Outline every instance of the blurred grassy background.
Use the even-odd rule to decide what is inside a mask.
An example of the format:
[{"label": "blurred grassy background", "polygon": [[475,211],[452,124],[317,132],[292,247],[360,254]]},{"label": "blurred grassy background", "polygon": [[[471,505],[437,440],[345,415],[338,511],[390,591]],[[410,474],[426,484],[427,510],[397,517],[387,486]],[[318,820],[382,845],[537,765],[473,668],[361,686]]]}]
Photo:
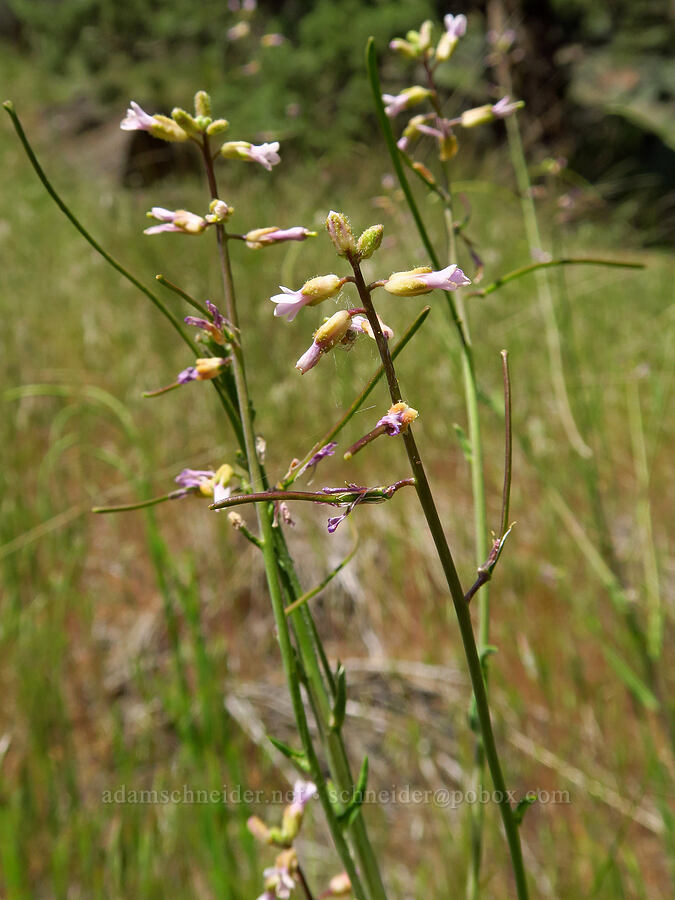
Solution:
[{"label": "blurred grassy background", "polygon": [[[262,569],[254,550],[196,500],[167,504],[152,514],[93,518],[90,506],[167,491],[179,469],[231,461],[235,447],[207,385],[195,385],[149,402],[140,392],[167,383],[190,361],[167,324],[72,231],[37,182],[7,121],[0,132],[4,206],[0,219],[3,366],[0,655],[0,889],[5,897],[256,897],[263,863],[243,828],[251,804],[105,804],[104,791],[285,787],[284,767],[265,743],[264,734],[293,738]],[[567,445],[554,408],[534,281],[523,279],[468,307],[485,397],[501,402],[500,348],[508,347],[512,366],[515,431],[530,447],[515,454],[512,517],[518,521],[493,585],[493,699],[509,782],[519,790],[569,790],[569,804],[538,804],[528,812],[522,833],[536,896],[669,898],[675,857],[672,729],[668,701],[674,685],[664,657],[673,633],[672,483],[673,271],[667,253],[669,196],[661,170],[630,130],[634,156],[607,161],[593,186],[570,173],[537,179],[541,222],[552,252],[641,260],[645,271],[559,268],[553,275],[569,392],[584,438],[592,445],[619,578],[612,581],[587,549],[602,546],[586,484],[587,470]],[[363,37],[375,31],[381,44],[431,13],[431,3],[341,4],[339,15],[329,3],[270,5],[250,16],[251,34],[235,42],[224,36],[242,17],[218,4],[190,5],[13,2],[3,12],[0,82],[15,103],[50,177],[99,240],[150,286],[159,271],[201,299],[220,295],[210,239],[141,236],[150,205],[204,209],[205,187],[182,157],[156,161],[117,129],[129,96],[153,110],[188,104],[196,88],[211,88],[235,138],[285,138],[282,164],[270,174],[234,164],[221,168],[222,190],[242,231],[266,224],[316,226],[320,236],[308,244],[236,253],[235,266],[258,430],[266,437],[269,474],[276,478],[333,422],[377,366],[374,347],[364,341],[349,354],[336,352],[302,380],[292,368],[332,301],[288,324],[273,318],[268,298],[282,283],[295,288],[311,275],[340,269],[321,226],[328,208],[345,210],[358,228],[382,220],[387,240],[370,267],[373,277],[426,261],[398,192],[388,183],[383,144],[371,118],[362,60]],[[468,686],[444,584],[413,496],[402,491],[390,505],[357,510],[360,553],[313,605],[332,658],[347,660],[350,694],[348,739],[356,760],[369,753],[373,787],[461,788],[472,761]],[[452,423],[465,425],[459,359],[443,305],[432,296],[432,315],[399,363],[403,394],[421,412],[419,437],[463,580],[473,576],[470,477]],[[463,892],[468,810],[400,803],[366,810],[394,897],[454,896]],[[470,233],[485,261],[486,282],[529,261],[501,128],[464,140],[454,185],[471,207]],[[575,99],[561,93],[548,117],[523,115],[532,166],[561,150],[583,161],[600,135],[618,133],[596,104],[596,128],[564,119]],[[351,535],[325,533],[326,512],[302,505],[288,539],[308,589],[348,551]],[[337,457],[323,465],[316,483],[383,483],[407,474],[398,443],[381,441],[347,465]],[[487,86],[479,25],[474,25],[450,83],[458,110]],[[501,422],[486,402],[483,415],[490,522],[498,528],[503,447]],[[488,816],[484,896],[510,897],[506,859],[495,815]],[[646,670],[631,635],[631,621],[646,627],[646,598],[655,592],[664,622],[663,649]],[[313,814],[301,846],[313,883],[323,884],[336,864],[318,814]],[[381,298],[380,313],[399,335],[425,301]],[[343,446],[370,428],[388,402],[382,385],[344,433]],[[658,53],[657,16],[645,14],[634,53]],[[581,44],[586,58],[618,41],[581,16],[596,37]],[[543,24],[524,7],[513,20],[529,41]],[[261,32],[287,34],[286,45],[253,52]],[[410,73],[387,61],[382,82],[400,88]],[[565,31],[565,16],[551,3],[548,38]],[[643,199],[657,190],[660,216]],[[656,147],[651,125],[641,139]]]}]

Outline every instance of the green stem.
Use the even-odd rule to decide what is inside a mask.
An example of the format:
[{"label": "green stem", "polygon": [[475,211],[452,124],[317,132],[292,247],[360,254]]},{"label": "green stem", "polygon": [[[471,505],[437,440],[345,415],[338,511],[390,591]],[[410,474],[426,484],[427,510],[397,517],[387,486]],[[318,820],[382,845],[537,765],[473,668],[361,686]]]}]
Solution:
[{"label": "green stem", "polygon": [[[271,518],[268,504],[256,503],[257,518],[262,541],[262,553],[286,679],[289,687],[297,725],[310,766],[338,853],[349,875],[355,893],[360,900],[372,900],[377,896],[365,891],[336,818],[308,729],[300,689],[300,684],[280,582],[280,561],[277,556],[277,539]],[[243,431],[250,485],[265,487],[267,480],[256,451],[251,408],[243,360],[241,340],[233,355],[232,369],[234,376]],[[227,318],[235,329],[239,327],[233,278],[224,227],[217,224],[216,231]],[[218,193],[212,157],[206,136],[201,147],[212,199],[217,199]],[[305,668],[308,661],[301,652],[302,663]],[[299,610],[294,616],[302,615],[303,610]],[[289,556],[287,561],[293,568]]]},{"label": "green stem", "polygon": [[[75,228],[96,251],[119,273],[146,296],[160,312],[171,324],[196,357],[200,357],[200,351],[184,330],[179,321],[162,301],[146,287],[104,249],[93,237],[75,216],[53,187],[41,166],[27,138],[14,107],[9,100],[2,104],[11,118],[13,125],[33,168],[49,195]],[[222,386],[214,379],[213,384],[239,442],[243,450],[243,436],[240,421],[232,404]]]},{"label": "green stem", "polygon": [[[451,552],[448,545],[419,452],[410,426],[402,435],[415,483],[417,494],[444,572],[457,618],[472,684],[484,751],[491,774],[511,856],[513,871],[519,900],[525,900],[528,895],[526,878],[518,829],[509,800],[493,733],[486,687],[469,611]],[[387,378],[392,403],[401,402],[401,394],[394,366],[370,296],[357,261],[350,260],[354,271],[355,283],[375,337]]]},{"label": "green stem", "polygon": [[[450,292],[445,292],[449,315],[456,329],[460,344],[462,370],[471,452],[471,471],[476,559],[479,567],[487,555],[487,531],[485,497],[477,386],[470,336],[460,294],[456,300]],[[382,102],[374,43],[371,38],[367,47],[367,64],[374,101],[382,132],[401,186],[423,243],[436,270],[441,266],[407,181],[396,142]],[[482,848],[483,807],[475,804],[471,809],[471,862],[469,872],[468,897],[476,897]],[[456,259],[455,235],[449,174],[443,166],[444,185],[442,190],[428,186],[444,199],[448,249],[451,259]],[[489,594],[486,588],[479,598],[478,646],[482,649],[489,644]],[[472,777],[478,788],[482,782],[483,750],[479,739],[475,749],[475,761]],[[436,115],[443,118],[431,70],[427,68]]]},{"label": "green stem", "polygon": [[539,262],[528,265],[508,273],[481,289],[469,292],[467,296],[485,297],[492,293],[511,281],[542,269],[546,269],[566,265],[588,265],[635,269],[645,269],[645,264],[637,262],[612,260],[604,258],[567,257],[543,262]]}]

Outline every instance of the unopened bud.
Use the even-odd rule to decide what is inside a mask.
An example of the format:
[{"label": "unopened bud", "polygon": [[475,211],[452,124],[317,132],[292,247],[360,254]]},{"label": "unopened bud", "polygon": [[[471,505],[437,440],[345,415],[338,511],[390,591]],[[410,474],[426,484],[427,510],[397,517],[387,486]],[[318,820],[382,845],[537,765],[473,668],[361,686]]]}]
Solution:
[{"label": "unopened bud", "polygon": [[433,24],[430,20],[426,20],[420,28],[418,35],[418,41],[419,47],[422,52],[426,52],[431,46],[431,39]]},{"label": "unopened bud", "polygon": [[335,897],[340,897],[347,896],[351,891],[351,882],[346,872],[344,872],[331,878],[329,885],[329,895]]},{"label": "unopened bud", "polygon": [[470,109],[462,113],[461,118],[461,125],[466,128],[475,127],[493,121],[495,117],[493,112],[493,108],[491,104],[487,104],[480,107]]},{"label": "unopened bud", "polygon": [[157,113],[153,118],[155,123],[150,127],[150,133],[157,138],[170,142],[182,142],[188,139],[188,133],[172,119],[166,116]]},{"label": "unopened bud", "polygon": [[355,252],[355,245],[354,236],[350,225],[345,216],[335,211],[331,210],[326,219],[326,227],[329,235],[337,251],[338,255],[344,257]]},{"label": "unopened bud", "polygon": [[322,275],[309,280],[303,285],[300,291],[304,296],[313,298],[307,305],[315,305],[335,295],[344,281],[334,274]]},{"label": "unopened bud", "polygon": [[382,241],[384,229],[382,223],[371,226],[362,233],[358,240],[356,247],[357,252],[360,259],[369,259],[380,246]]},{"label": "unopened bud", "polygon": [[220,134],[226,131],[229,126],[229,122],[225,119],[216,119],[209,124],[206,130],[207,135],[212,136]]},{"label": "unopened bud", "polygon": [[206,91],[200,90],[195,94],[194,103],[196,116],[201,117],[211,117],[211,99],[209,95]]},{"label": "unopened bud", "polygon": [[393,273],[385,283],[384,287],[388,292],[398,296],[414,296],[427,293],[431,290],[423,279],[417,276],[427,274],[432,271],[430,267],[416,267],[415,269],[403,272]]},{"label": "unopened bud", "polygon": [[408,59],[416,59],[419,55],[418,48],[413,43],[401,38],[394,38],[389,45],[390,49],[401,54],[403,56]]},{"label": "unopened bud", "polygon": [[321,349],[324,352],[332,348],[341,341],[349,329],[351,322],[351,314],[346,310],[339,310],[328,319],[317,331],[314,337],[314,341]]},{"label": "unopened bud", "polygon": [[196,380],[209,380],[218,376],[223,368],[230,360],[217,357],[199,358],[195,361],[196,376]]},{"label": "unopened bud", "polygon": [[226,202],[218,199],[213,199],[209,206],[210,215],[206,218],[210,221],[219,223],[224,222],[234,213],[234,208],[229,206]]},{"label": "unopened bud", "polygon": [[177,107],[172,110],[171,115],[174,122],[189,135],[193,137],[201,137],[202,133],[203,133],[196,120],[186,111]]},{"label": "unopened bud", "polygon": [[446,134],[439,142],[439,157],[440,161],[444,162],[452,160],[458,152],[458,141],[454,134]]}]

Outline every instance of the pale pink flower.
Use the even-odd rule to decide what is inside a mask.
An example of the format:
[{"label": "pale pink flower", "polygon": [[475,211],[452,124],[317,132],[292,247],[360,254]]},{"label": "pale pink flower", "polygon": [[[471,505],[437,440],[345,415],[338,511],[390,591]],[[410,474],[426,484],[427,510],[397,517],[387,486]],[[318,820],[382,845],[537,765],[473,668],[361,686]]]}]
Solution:
[{"label": "pale pink flower", "polygon": [[333,274],[312,278],[304,284],[300,290],[293,291],[283,286],[279,286],[282,293],[271,297],[271,301],[277,304],[274,314],[276,316],[286,316],[289,322],[293,320],[301,308],[306,305],[314,305],[336,294],[344,282],[344,280]]},{"label": "pale pink flower", "polygon": [[280,229],[274,225],[266,228],[255,229],[250,231],[244,235],[245,240],[248,247],[254,249],[259,249],[265,246],[280,242],[289,241],[303,241],[311,236],[316,236],[316,232],[312,232],[301,226],[297,226],[287,229]]},{"label": "pale pink flower", "polygon": [[127,111],[126,118],[120,123],[120,129],[129,131],[134,130],[150,131],[152,127],[156,124],[154,117],[148,114],[134,101],[130,101],[130,107]]},{"label": "pale pink flower", "polygon": [[148,215],[164,223],[144,230],[145,234],[151,235],[163,232],[179,232],[192,235],[202,233],[208,225],[207,221],[202,217],[185,210],[170,210],[159,207],[153,207]]},{"label": "pale pink flower", "polygon": [[444,17],[444,25],[447,33],[453,38],[457,39],[465,34],[467,26],[467,19],[465,15],[461,14],[454,16],[450,14],[446,14]]},{"label": "pale pink flower", "polygon": [[503,118],[510,115],[524,105],[522,101],[512,101],[508,95],[499,100],[497,103],[492,106],[492,113],[497,118]]},{"label": "pale pink flower", "polygon": [[472,283],[455,263],[439,271],[432,271],[430,267],[419,267],[409,271],[393,273],[382,287],[390,293],[400,296],[415,296],[427,293],[435,289],[450,291]]},{"label": "pale pink flower", "polygon": [[262,165],[269,171],[280,162],[279,149],[279,142],[264,143],[260,145],[255,145],[245,141],[231,141],[222,146],[220,152],[224,158],[233,158],[256,162]]}]

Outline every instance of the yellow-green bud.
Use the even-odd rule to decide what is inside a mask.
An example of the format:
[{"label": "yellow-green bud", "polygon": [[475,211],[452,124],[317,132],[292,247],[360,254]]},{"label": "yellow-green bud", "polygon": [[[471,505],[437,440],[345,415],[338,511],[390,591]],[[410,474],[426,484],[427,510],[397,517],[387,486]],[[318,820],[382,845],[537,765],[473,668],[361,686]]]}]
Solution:
[{"label": "yellow-green bud", "polygon": [[384,289],[388,292],[398,296],[415,296],[428,293],[431,291],[426,282],[415,276],[422,274],[427,274],[433,270],[429,267],[418,267],[412,270],[401,272],[393,273],[384,284]]},{"label": "yellow-green bud", "polygon": [[173,109],[171,114],[173,121],[189,135],[193,137],[201,137],[202,133],[203,133],[195,119],[186,111],[178,107]]},{"label": "yellow-green bud", "polygon": [[209,221],[220,223],[224,222],[236,211],[224,201],[219,199],[215,199],[210,202],[209,208],[210,214],[206,219]]},{"label": "yellow-green bud", "polygon": [[153,115],[154,123],[150,128],[150,133],[157,138],[170,142],[182,142],[188,139],[188,133],[172,119],[166,116],[159,114]]},{"label": "yellow-green bud", "polygon": [[309,280],[303,285],[300,291],[304,296],[313,298],[307,305],[315,305],[335,295],[342,285],[344,281],[334,274],[322,275]]},{"label": "yellow-green bud", "polygon": [[382,241],[384,228],[382,224],[377,224],[370,227],[363,232],[359,238],[356,247],[358,255],[360,259],[369,259],[380,246]]},{"label": "yellow-green bud", "polygon": [[200,90],[195,94],[194,103],[196,117],[211,117],[211,99],[209,95],[206,91]]},{"label": "yellow-green bud", "polygon": [[436,58],[440,63],[448,60],[454,51],[458,43],[458,39],[453,33],[445,31],[439,40],[436,50]]},{"label": "yellow-green bud", "polygon": [[453,134],[446,134],[439,142],[439,157],[440,161],[444,162],[452,160],[456,155],[458,151],[458,142],[456,136]]},{"label": "yellow-green bud", "polygon": [[229,126],[229,122],[225,119],[216,119],[209,124],[206,130],[206,132],[209,136],[213,136],[225,132]]},{"label": "yellow-green bud", "polygon": [[431,39],[433,24],[430,20],[426,20],[420,28],[418,36],[418,41],[421,52],[426,52],[431,46]]},{"label": "yellow-green bud", "polygon": [[351,314],[346,310],[339,310],[324,322],[315,333],[314,338],[314,343],[324,352],[329,350],[338,344],[345,336],[351,324]]},{"label": "yellow-green bud", "polygon": [[344,215],[335,211],[331,210],[326,219],[326,227],[329,235],[337,251],[338,255],[344,257],[355,252],[356,247],[353,233],[350,224]]},{"label": "yellow-green bud", "polygon": [[461,118],[461,126],[466,128],[475,127],[493,121],[495,118],[491,104],[487,104],[480,107],[470,109],[462,113]]},{"label": "yellow-green bud", "polygon": [[419,55],[418,48],[412,43],[402,38],[394,38],[389,45],[390,49],[401,54],[406,58],[411,59],[416,59]]},{"label": "yellow-green bud", "polygon": [[432,94],[431,90],[418,85],[414,85],[400,92],[406,96],[406,109],[421,102],[428,98]]}]

